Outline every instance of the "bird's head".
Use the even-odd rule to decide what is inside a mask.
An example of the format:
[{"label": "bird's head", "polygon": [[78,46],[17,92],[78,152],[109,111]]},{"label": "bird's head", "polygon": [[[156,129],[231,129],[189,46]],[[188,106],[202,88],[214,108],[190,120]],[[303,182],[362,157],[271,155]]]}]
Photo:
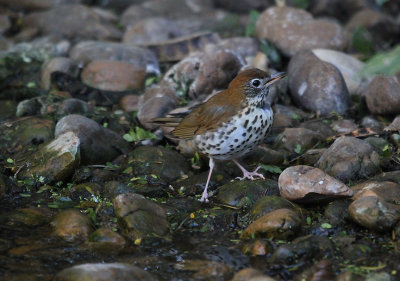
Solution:
[{"label": "bird's head", "polygon": [[268,76],[267,73],[259,69],[254,68],[240,72],[232,81],[229,85],[228,91],[232,91],[236,95],[245,98],[249,104],[258,104],[262,102],[267,95],[269,91],[269,87],[273,84],[286,76],[286,73],[282,72],[278,73]]}]

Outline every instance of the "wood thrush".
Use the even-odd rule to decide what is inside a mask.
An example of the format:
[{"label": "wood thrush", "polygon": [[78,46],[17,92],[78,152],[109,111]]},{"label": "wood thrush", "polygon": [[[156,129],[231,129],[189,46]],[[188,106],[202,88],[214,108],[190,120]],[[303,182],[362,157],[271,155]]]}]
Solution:
[{"label": "wood thrush", "polygon": [[240,73],[232,80],[227,89],[216,94],[204,103],[196,107],[187,115],[182,119],[160,118],[155,120],[166,125],[176,127],[171,133],[175,137],[179,139],[191,139],[199,152],[206,155],[210,158],[209,163],[210,169],[204,191],[200,200],[202,202],[208,202],[208,195],[207,191],[214,166],[214,159],[225,160],[231,160],[240,168],[243,173],[243,177],[239,177],[240,180],[245,179],[252,179],[260,178],[264,179],[263,175],[257,172],[260,167],[258,167],[252,172],[247,171],[236,159],[248,153],[264,140],[272,125],[273,121],[273,112],[269,104],[264,101],[269,92],[269,88],[272,84],[286,76],[286,73],[278,73],[268,77],[266,72],[258,69],[248,69]]}]

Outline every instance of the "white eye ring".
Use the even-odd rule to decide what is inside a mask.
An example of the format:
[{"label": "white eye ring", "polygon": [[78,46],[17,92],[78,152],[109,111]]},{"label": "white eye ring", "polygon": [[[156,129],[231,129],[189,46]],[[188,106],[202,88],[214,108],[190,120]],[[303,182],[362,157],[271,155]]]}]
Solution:
[{"label": "white eye ring", "polygon": [[252,79],[251,81],[251,85],[254,87],[258,88],[262,85],[261,80],[256,78],[257,79]]}]

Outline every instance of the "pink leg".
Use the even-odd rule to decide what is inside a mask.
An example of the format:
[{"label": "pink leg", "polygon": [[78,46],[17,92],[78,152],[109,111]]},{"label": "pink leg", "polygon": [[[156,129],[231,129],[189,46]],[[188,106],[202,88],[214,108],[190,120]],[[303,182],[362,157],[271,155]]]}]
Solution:
[{"label": "pink leg", "polygon": [[240,168],[243,173],[243,177],[237,177],[236,179],[242,180],[244,179],[248,179],[255,180],[258,176],[258,178],[265,179],[263,175],[256,172],[261,168],[260,166],[258,167],[252,172],[247,171],[242,165],[240,165],[238,161],[234,159],[232,161]]},{"label": "pink leg", "polygon": [[210,169],[207,180],[206,185],[201,197],[200,202],[204,202],[208,203],[209,202],[208,198],[208,194],[207,191],[211,177],[214,166],[214,161],[211,157],[209,163],[209,165]]}]

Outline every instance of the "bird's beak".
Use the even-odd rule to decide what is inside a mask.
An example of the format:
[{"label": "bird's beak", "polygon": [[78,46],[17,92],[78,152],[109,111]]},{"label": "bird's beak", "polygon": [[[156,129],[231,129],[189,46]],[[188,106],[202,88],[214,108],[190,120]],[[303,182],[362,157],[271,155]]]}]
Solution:
[{"label": "bird's beak", "polygon": [[264,87],[269,86],[273,84],[283,78],[287,76],[288,75],[284,72],[280,72],[278,73],[272,74],[271,77],[266,78],[264,83],[263,85]]}]

